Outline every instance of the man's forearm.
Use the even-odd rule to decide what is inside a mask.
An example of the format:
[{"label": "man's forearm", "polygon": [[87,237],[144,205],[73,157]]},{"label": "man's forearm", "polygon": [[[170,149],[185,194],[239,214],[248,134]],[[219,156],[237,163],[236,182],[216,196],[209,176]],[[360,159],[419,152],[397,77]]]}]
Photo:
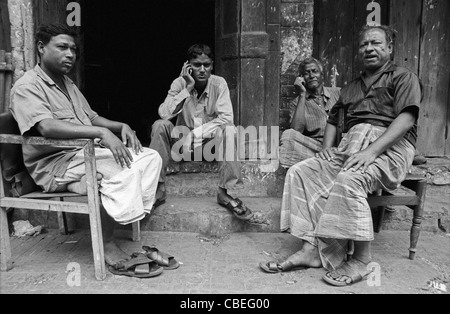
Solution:
[{"label": "man's forearm", "polygon": [[66,139],[87,138],[93,139],[98,138],[103,138],[106,132],[108,132],[107,128],[96,126],[91,126],[81,125],[59,120],[50,119],[46,119],[38,123],[36,127],[37,130],[42,136],[50,138]]},{"label": "man's forearm", "polygon": [[110,130],[111,132],[115,133],[119,133],[121,132],[123,127],[125,124],[120,122],[109,120],[103,117],[99,117],[101,116],[98,117],[92,121],[93,126],[106,128]]},{"label": "man's forearm", "polygon": [[323,148],[325,149],[334,147],[334,146],[339,144],[340,143],[336,143],[337,128],[336,126],[329,123],[327,123],[327,124],[324,135],[323,144]]},{"label": "man's forearm", "polygon": [[304,133],[303,116],[306,103],[306,96],[307,95],[303,94],[299,96],[299,98],[297,106],[291,125],[291,129],[293,129],[301,133]]}]

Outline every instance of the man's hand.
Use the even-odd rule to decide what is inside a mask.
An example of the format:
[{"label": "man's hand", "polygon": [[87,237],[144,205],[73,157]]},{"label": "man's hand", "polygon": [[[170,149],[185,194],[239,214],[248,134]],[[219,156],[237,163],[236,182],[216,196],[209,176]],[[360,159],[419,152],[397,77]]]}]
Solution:
[{"label": "man's hand", "polygon": [[332,148],[327,148],[320,152],[316,154],[316,157],[324,160],[331,161],[335,158],[335,154],[337,150],[337,148],[335,147],[330,147]]},{"label": "man's hand", "polygon": [[346,171],[350,170],[354,172],[358,171],[359,169],[364,174],[370,165],[373,164],[378,157],[379,156],[371,151],[371,150],[367,149],[365,150],[357,153],[348,158],[346,162],[344,163],[343,170]]},{"label": "man's hand", "polygon": [[101,138],[102,145],[109,149],[112,153],[116,162],[123,168],[125,164],[129,168],[131,168],[131,163],[133,160],[132,156],[130,152],[123,142],[115,135],[112,132],[105,128],[104,134]]},{"label": "man's hand", "polygon": [[192,65],[187,61],[186,61],[183,66],[180,76],[186,81],[186,87],[189,92],[191,92],[193,89],[195,85],[195,81],[191,75],[192,71]]},{"label": "man's hand", "polygon": [[305,95],[306,93],[305,81],[303,77],[297,77],[296,81],[295,81],[294,85],[296,89],[300,96],[301,95]]},{"label": "man's hand", "polygon": [[143,152],[143,148],[139,140],[136,135],[136,132],[131,129],[127,124],[124,124],[121,131],[121,135],[123,143],[128,147],[132,148],[136,154],[137,155],[141,152]]}]

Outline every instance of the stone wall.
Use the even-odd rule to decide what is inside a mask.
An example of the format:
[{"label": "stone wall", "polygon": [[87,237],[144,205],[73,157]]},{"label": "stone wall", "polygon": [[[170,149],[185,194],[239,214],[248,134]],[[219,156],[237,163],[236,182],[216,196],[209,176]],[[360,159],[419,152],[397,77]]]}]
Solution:
[{"label": "stone wall", "polygon": [[289,128],[289,112],[288,105],[291,100],[296,97],[296,92],[294,87],[294,83],[298,73],[298,67],[301,60],[312,55],[314,18],[314,0],[282,0],[281,7],[281,51],[282,59],[281,82],[280,123],[281,130]]},{"label": "stone wall", "polygon": [[15,68],[14,81],[21,77],[25,72],[33,68],[36,62],[34,38],[34,30],[33,9],[32,0],[8,0],[8,6],[11,28],[11,41],[12,51]]}]

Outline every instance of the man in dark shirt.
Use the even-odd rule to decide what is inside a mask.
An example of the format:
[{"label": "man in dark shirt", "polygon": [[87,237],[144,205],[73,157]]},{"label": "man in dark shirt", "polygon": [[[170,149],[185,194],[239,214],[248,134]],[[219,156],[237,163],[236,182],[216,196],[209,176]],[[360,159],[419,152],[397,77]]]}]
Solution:
[{"label": "man in dark shirt", "polygon": [[[302,249],[280,264],[275,262],[259,264],[266,272],[280,272],[287,271],[299,266],[316,267],[324,267],[329,271],[323,278],[327,283],[337,286],[347,286],[361,281],[370,274],[369,265],[371,261],[371,243],[374,239],[374,235],[371,212],[366,198],[369,193],[380,189],[395,190],[405,178],[413,161],[417,136],[417,122],[422,95],[421,85],[417,76],[406,69],[395,66],[391,61],[395,37],[393,30],[386,26],[365,26],[359,35],[359,57],[365,69],[361,76],[342,89],[340,100],[331,111],[324,137],[324,150],[318,154],[317,158],[311,158],[292,167],[287,174],[281,214],[281,229],[290,233],[301,240]],[[348,132],[336,149],[335,144],[338,109],[342,107],[346,108]],[[349,240],[354,241],[355,250],[352,260],[344,262]]]}]

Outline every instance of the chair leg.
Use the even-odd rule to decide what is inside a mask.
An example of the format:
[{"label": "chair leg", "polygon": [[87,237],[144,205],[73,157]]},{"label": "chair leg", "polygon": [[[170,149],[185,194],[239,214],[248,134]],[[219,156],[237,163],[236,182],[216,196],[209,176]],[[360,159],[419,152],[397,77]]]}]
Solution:
[{"label": "chair leg", "polygon": [[11,249],[9,232],[6,208],[1,207],[0,210],[0,260],[1,258],[0,265],[0,271],[7,271],[13,268],[11,260]]},{"label": "chair leg", "polygon": [[420,200],[419,205],[413,207],[414,212],[413,225],[411,231],[410,239],[411,245],[409,251],[409,259],[414,261],[417,250],[417,245],[419,238],[421,230],[421,226],[423,215],[427,183],[425,180],[417,183],[416,190],[416,194]]},{"label": "chair leg", "polygon": [[376,225],[375,230],[376,233],[380,233],[383,223],[385,215],[386,209],[386,207],[385,206],[382,206],[378,207],[378,221]]},{"label": "chair leg", "polygon": [[59,230],[61,235],[69,235],[66,213],[62,212],[57,212],[57,216],[58,220]]},{"label": "chair leg", "polygon": [[132,241],[135,242],[139,242],[141,241],[140,228],[140,223],[139,221],[132,224]]}]

